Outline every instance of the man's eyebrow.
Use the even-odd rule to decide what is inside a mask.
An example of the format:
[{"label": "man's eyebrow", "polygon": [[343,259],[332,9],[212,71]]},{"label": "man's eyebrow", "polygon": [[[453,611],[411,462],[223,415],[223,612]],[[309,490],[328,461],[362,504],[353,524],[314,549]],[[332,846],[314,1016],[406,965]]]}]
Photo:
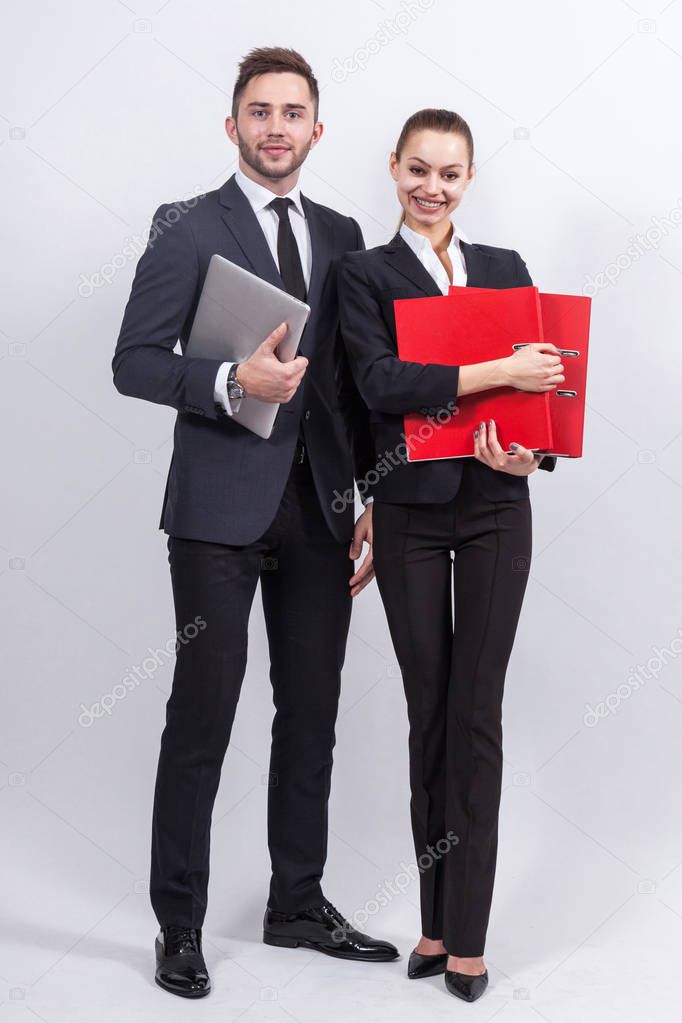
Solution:
[{"label": "man's eyebrow", "polygon": [[[262,101],[252,101],[246,106],[253,107],[268,108],[273,106],[270,102]],[[301,103],[286,103],[282,105],[288,109],[306,109],[306,105]]]},{"label": "man's eyebrow", "polygon": [[[440,169],[445,170],[457,167],[461,168],[465,166],[460,163],[456,163],[448,165]],[[427,167],[431,167],[427,162],[416,156],[410,156],[409,159],[417,160],[420,163]]]}]

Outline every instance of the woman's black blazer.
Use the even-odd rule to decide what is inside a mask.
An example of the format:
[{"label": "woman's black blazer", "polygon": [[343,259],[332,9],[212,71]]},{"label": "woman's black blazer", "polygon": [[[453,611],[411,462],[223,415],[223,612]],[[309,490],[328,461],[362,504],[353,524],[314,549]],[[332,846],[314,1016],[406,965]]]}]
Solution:
[{"label": "woman's black blazer", "polygon": [[[402,503],[444,502],[456,496],[465,466],[474,473],[484,495],[493,501],[529,497],[528,478],[494,470],[473,458],[411,463],[406,462],[403,414],[414,410],[434,414],[456,398],[459,367],[398,360],[393,299],[442,295],[440,289],[399,233],[387,244],[365,251],[349,252],[340,260],[338,282],[341,329],[352,372],[359,391],[370,412],[370,424],[377,457],[377,469],[366,492],[379,500]],[[517,251],[461,242],[467,273],[467,287],[506,288],[533,285],[526,266]],[[544,457],[539,468],[553,471],[556,457]]]}]

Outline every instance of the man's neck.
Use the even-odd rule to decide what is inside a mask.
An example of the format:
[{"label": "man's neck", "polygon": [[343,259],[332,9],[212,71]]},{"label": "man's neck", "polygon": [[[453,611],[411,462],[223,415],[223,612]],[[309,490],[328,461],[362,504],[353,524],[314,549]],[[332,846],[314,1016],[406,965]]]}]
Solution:
[{"label": "man's neck", "polygon": [[260,174],[252,168],[243,162],[240,156],[239,163],[239,168],[242,173],[251,180],[267,189],[275,195],[280,196],[286,195],[297,185],[300,174],[300,168],[298,168],[291,174],[284,178],[270,178]]}]

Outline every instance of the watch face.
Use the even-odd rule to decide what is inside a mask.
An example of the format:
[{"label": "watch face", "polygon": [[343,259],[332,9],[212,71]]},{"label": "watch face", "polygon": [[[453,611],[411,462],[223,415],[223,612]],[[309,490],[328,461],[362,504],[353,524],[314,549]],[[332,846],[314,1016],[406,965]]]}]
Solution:
[{"label": "watch face", "polygon": [[243,387],[236,379],[237,364],[235,363],[231,367],[227,377],[227,389],[229,397],[237,399],[243,397],[244,393]]}]

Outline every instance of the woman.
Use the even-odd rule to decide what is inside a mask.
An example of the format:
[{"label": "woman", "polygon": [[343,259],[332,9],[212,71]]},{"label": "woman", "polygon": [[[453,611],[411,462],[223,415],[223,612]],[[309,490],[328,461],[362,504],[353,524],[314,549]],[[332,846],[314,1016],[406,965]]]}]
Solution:
[{"label": "woman", "polygon": [[488,976],[483,957],[495,873],[502,766],[502,701],[504,680],[526,586],[531,553],[531,513],[527,477],[539,467],[553,471],[556,462],[514,442],[508,455],[499,445],[494,422],[482,423],[472,437],[472,458],[407,463],[404,458],[403,413],[447,408],[457,397],[501,386],[539,392],[549,391],[565,380],[558,350],[553,344],[530,344],[507,358],[461,367],[403,361],[397,357],[393,300],[447,294],[450,283],[495,289],[532,285],[526,266],[515,251],[466,242],[450,220],[473,176],[473,141],[467,122],[451,111],[427,109],[408,118],[389,162],[403,213],[399,232],[386,246],[345,255],[339,269],[341,325],[354,377],[369,411],[376,451],[384,466],[373,489],[373,563],[403,681],[408,707],[412,829],[420,874],[422,936],[409,959],[408,976],[415,979],[444,972],[446,989],[471,1002],[487,988]]}]

